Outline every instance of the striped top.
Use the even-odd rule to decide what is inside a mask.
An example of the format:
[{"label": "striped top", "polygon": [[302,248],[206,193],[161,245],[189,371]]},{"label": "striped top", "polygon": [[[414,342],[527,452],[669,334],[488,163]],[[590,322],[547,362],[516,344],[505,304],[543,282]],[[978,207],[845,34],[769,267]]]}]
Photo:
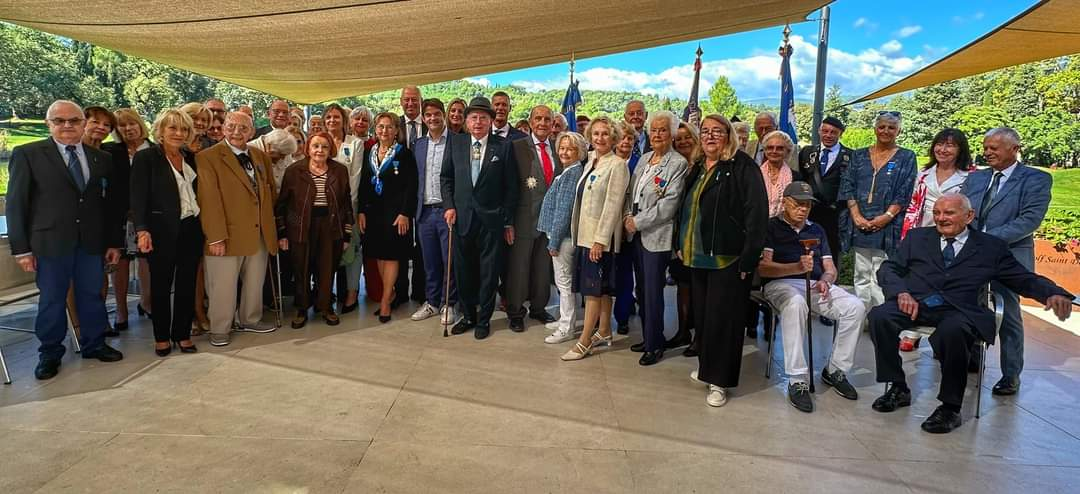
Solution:
[{"label": "striped top", "polygon": [[317,174],[310,172],[316,187],[316,190],[313,205],[317,207],[324,207],[329,205],[327,200],[326,189],[327,173]]}]

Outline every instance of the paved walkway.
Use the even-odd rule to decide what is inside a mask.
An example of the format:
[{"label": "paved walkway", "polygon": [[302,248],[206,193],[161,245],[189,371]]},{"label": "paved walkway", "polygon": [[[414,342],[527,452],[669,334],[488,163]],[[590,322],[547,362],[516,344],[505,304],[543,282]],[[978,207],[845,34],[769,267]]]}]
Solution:
[{"label": "paved walkway", "polygon": [[[814,414],[802,414],[787,404],[776,348],[773,380],[764,379],[764,342],[747,342],[741,383],[723,409],[704,405],[705,390],[687,378],[697,361],[672,352],[658,365],[644,369],[627,347],[640,338],[636,319],[630,336],[617,339],[614,348],[579,362],[563,363],[557,358],[569,345],[545,345],[542,325],[515,335],[500,318],[490,339],[478,343],[469,335],[443,338],[437,321],[409,322],[412,307],[396,310],[393,322],[381,326],[364,305],[333,329],[317,322],[300,331],[284,328],[267,335],[237,334],[231,346],[218,349],[199,336],[200,354],[154,357],[149,321],[132,319],[131,331],[109,342],[126,353],[124,362],[109,364],[83,360],[68,352],[58,377],[43,383],[33,379],[37,345],[29,334],[0,332],[15,383],[0,387],[0,492],[733,492],[955,492],[960,493],[1073,492],[1080,473],[1080,338],[1028,316],[1027,363],[1020,395],[1006,400],[991,396],[989,389],[999,376],[996,351],[992,350],[983,389],[983,417],[975,421],[971,386],[961,428],[945,437],[922,433],[918,426],[935,407],[938,370],[926,347],[905,356],[915,399],[912,407],[889,415],[872,412],[870,404],[883,388],[874,382],[872,348],[868,336],[861,339],[852,380],[861,393],[859,402],[847,401],[819,385]],[[817,369],[824,363],[831,332],[816,328]]]}]

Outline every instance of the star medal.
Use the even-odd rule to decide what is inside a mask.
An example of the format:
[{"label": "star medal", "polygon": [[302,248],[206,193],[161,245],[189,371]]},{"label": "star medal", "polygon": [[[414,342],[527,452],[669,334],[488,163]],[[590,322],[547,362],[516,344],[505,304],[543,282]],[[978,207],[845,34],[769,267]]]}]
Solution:
[{"label": "star medal", "polygon": [[589,184],[588,189],[591,190],[592,190],[592,185],[595,181],[597,177],[596,175],[590,175],[589,178]]},{"label": "star medal", "polygon": [[537,179],[531,176],[526,179],[526,186],[530,189],[535,189],[538,183]]},{"label": "star medal", "polygon": [[668,181],[663,179],[659,176],[655,176],[654,179],[654,188],[656,193],[658,197],[663,197],[666,191],[666,186],[668,183]]},{"label": "star medal", "polygon": [[398,175],[399,173],[399,161],[395,160],[393,163],[393,171],[394,175]]},{"label": "star medal", "polygon": [[345,164],[350,164],[351,162],[351,150],[349,146],[345,146],[342,148],[342,152],[344,155],[344,160]]},{"label": "star medal", "polygon": [[886,171],[887,175],[891,175],[892,172],[896,166],[896,165],[895,161],[889,161],[887,164]]}]

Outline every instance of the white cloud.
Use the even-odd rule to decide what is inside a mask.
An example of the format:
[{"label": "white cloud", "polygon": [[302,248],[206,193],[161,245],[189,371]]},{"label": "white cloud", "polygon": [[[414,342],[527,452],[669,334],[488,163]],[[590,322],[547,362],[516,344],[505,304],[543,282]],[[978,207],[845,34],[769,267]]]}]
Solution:
[{"label": "white cloud", "polygon": [[969,15],[957,15],[952,17],[953,24],[965,24],[969,22],[976,21],[983,19],[985,15],[983,11],[977,11]]},{"label": "white cloud", "polygon": [[862,27],[867,24],[868,20],[864,17],[860,17],[854,21],[853,26],[854,28],[858,28]]},{"label": "white cloud", "polygon": [[913,35],[919,33],[922,29],[922,25],[913,25],[902,27],[896,34],[901,38],[905,38]]},{"label": "white cloud", "polygon": [[890,54],[898,53],[902,50],[903,46],[898,40],[892,39],[881,45],[880,49],[883,53]]},{"label": "white cloud", "polygon": [[485,86],[492,86],[490,79],[483,77],[476,77],[474,78],[465,78],[466,81]]},{"label": "white cloud", "polygon": [[852,25],[854,29],[863,29],[867,31],[873,31],[880,27],[878,23],[870,21],[867,17],[859,17],[854,21]]},{"label": "white cloud", "polygon": [[[838,84],[843,94],[849,97],[860,96],[896,80],[926,64],[925,55],[910,57],[898,52],[902,46],[897,40],[885,44],[892,50],[870,48],[854,54],[830,47],[828,57],[828,85]],[[741,100],[778,99],[780,58],[776,53],[763,52],[746,57],[704,61],[702,68],[700,85],[701,97],[706,99],[708,90],[720,75],[727,77]],[[639,92],[658,96],[684,99],[688,96],[693,80],[693,64],[687,63],[652,73],[605,67],[592,68],[576,74],[582,90],[600,89]],[[815,81],[817,45],[798,35],[793,35],[790,40],[795,52],[792,57],[792,74],[797,99],[812,99]],[[515,81],[511,84],[530,90],[565,89],[569,78],[563,77],[544,81]]]}]

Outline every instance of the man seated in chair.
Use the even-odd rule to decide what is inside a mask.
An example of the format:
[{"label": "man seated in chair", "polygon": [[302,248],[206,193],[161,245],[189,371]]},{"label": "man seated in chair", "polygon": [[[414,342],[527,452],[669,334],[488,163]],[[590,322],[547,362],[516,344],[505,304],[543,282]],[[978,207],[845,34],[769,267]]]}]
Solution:
[{"label": "man seated in chair", "polygon": [[[814,407],[808,383],[814,377],[809,374],[807,361],[803,349],[805,340],[808,309],[814,313],[837,321],[837,333],[829,363],[822,372],[822,383],[833,387],[840,396],[852,400],[857,400],[857,391],[847,380],[846,375],[851,369],[865,311],[864,305],[857,297],[834,285],[837,274],[824,229],[817,224],[807,221],[807,217],[815,200],[811,187],[806,182],[796,181],[785,187],[782,203],[783,212],[769,221],[763,257],[758,267],[760,276],[765,279],[764,295],[779,312],[784,351],[784,367],[789,380],[788,394],[789,402],[798,410],[809,413]],[[811,280],[811,307],[807,308],[805,275],[809,271]],[[802,242],[815,243],[808,255]]]},{"label": "man seated in chair", "polygon": [[942,374],[938,400],[942,403],[921,426],[925,432],[946,434],[961,425],[960,411],[967,380],[969,353],[977,340],[993,343],[996,331],[994,313],[986,306],[986,288],[991,281],[997,281],[1019,294],[1037,300],[1063,321],[1070,315],[1072,295],[1046,278],[1029,271],[1012,255],[1005,241],[968,227],[975,216],[969,198],[959,193],[948,193],[939,198],[932,209],[936,227],[912,229],[899,247],[896,255],[885,261],[878,272],[878,280],[886,296],[886,302],[872,309],[868,318],[876,357],[877,381],[887,384],[886,393],[873,402],[873,410],[889,413],[912,402],[898,350],[899,332],[916,326],[936,326],[929,340],[941,362]]}]

